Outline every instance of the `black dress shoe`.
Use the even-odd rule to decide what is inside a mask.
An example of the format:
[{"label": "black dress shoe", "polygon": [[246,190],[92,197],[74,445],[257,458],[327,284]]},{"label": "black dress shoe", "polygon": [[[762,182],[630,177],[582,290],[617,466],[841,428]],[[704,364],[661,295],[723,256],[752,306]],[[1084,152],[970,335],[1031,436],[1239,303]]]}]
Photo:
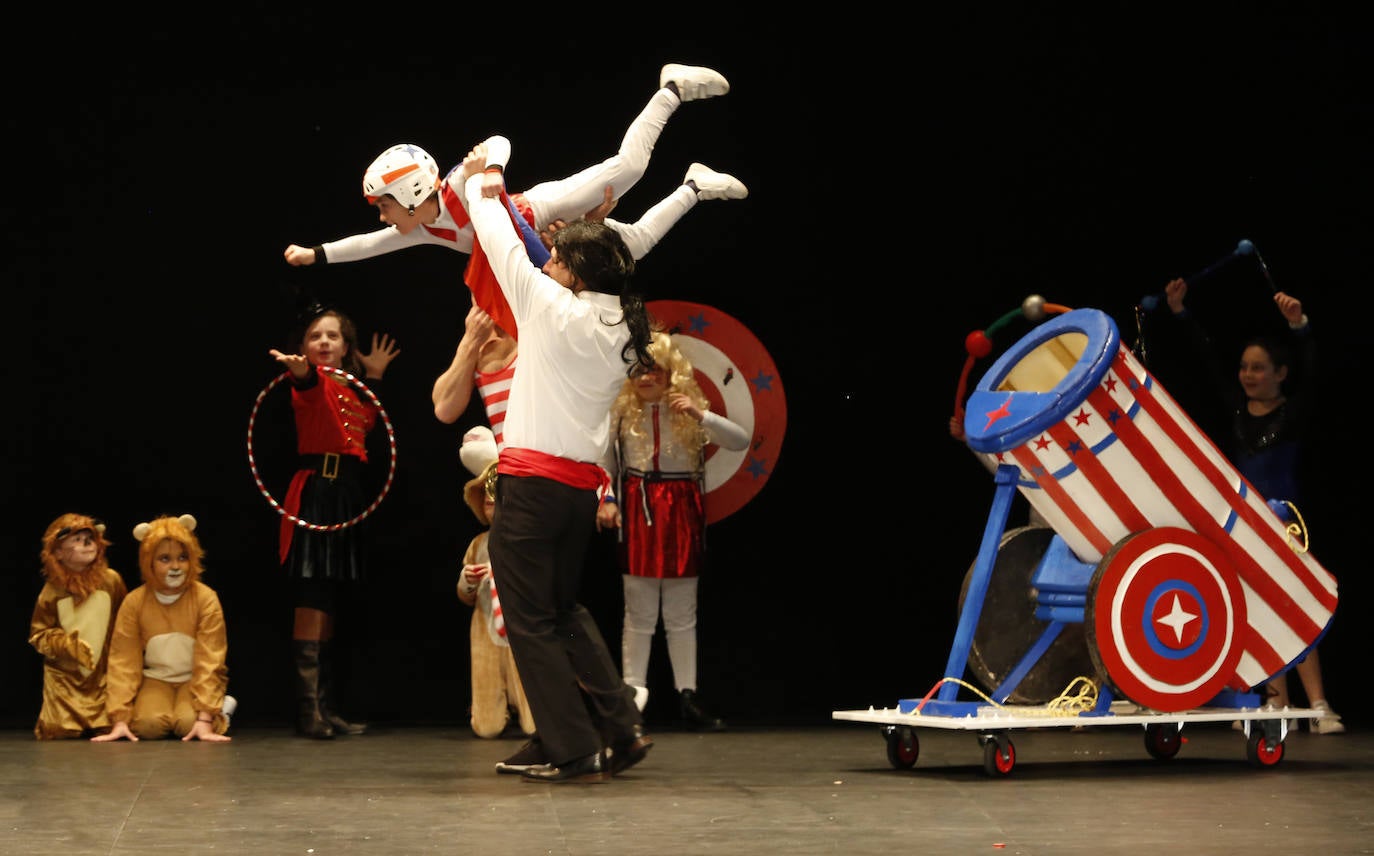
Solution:
[{"label": "black dress shoe", "polygon": [[689,730],[719,732],[727,729],[724,720],[710,713],[702,706],[695,690],[682,690],[681,695],[681,710],[684,723]]},{"label": "black dress shoe", "polygon": [[612,775],[603,759],[602,752],[598,751],[587,756],[569,761],[561,765],[546,764],[530,767],[521,773],[523,781],[555,783],[577,782],[596,783],[607,781]]},{"label": "black dress shoe", "polygon": [[496,772],[500,774],[520,774],[530,768],[548,765],[548,759],[538,736],[534,736],[528,741],[513,755],[495,765]]},{"label": "black dress shoe", "polygon": [[607,751],[611,775],[617,775],[643,760],[653,745],[652,738],[643,733],[642,727],[637,725],[630,734],[624,739],[612,742]]}]

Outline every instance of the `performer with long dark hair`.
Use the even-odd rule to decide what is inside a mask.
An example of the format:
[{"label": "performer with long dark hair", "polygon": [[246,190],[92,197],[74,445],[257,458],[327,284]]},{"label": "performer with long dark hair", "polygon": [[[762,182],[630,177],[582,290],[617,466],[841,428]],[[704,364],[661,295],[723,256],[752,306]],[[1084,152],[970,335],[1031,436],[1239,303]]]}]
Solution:
[{"label": "performer with long dark hair", "polygon": [[[498,467],[496,504],[489,544],[493,572],[500,587],[508,635],[548,761],[520,773],[527,781],[602,781],[642,760],[652,746],[630,688],[623,683],[592,616],[577,600],[598,499],[607,477],[599,464],[608,445],[610,405],[633,367],[651,367],[649,320],[641,297],[631,288],[635,261],[619,234],[603,223],[576,221],[555,232],[550,258],[541,269],[531,264],[506,203],[485,178],[485,147],[479,145],[464,160],[463,198],[498,285],[520,329],[520,368],[513,374]],[[489,296],[474,290],[474,303],[487,306]]]}]

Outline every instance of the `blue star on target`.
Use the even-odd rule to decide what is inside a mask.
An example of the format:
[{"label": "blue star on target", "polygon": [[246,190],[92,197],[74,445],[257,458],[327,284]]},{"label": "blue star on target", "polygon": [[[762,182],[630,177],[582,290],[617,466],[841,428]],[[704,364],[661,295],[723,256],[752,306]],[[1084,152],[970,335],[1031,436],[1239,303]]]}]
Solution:
[{"label": "blue star on target", "polygon": [[755,479],[765,476],[768,472],[763,461],[757,458],[751,456],[748,464],[746,468]]},{"label": "blue star on target", "polygon": [[761,368],[759,372],[750,382],[758,391],[771,391],[771,386],[774,376],[764,373]]},{"label": "blue star on target", "polygon": [[688,316],[688,325],[690,330],[700,338],[709,324],[706,320],[704,312],[701,314]]}]

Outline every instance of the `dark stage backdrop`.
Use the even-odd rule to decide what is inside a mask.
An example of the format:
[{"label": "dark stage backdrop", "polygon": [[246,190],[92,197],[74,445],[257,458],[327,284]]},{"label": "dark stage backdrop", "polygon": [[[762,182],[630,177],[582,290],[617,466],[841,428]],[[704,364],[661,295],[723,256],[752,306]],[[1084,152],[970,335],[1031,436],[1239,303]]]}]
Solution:
[{"label": "dark stage backdrop", "polygon": [[[562,176],[611,154],[668,61],[714,65],[732,80],[729,96],[683,106],[667,125],[644,179],[622,198],[615,216],[632,219],[676,185],[692,160],[735,174],[751,187],[748,200],[701,202],[642,263],[639,282],[649,298],[694,301],[727,311],[755,334],[775,361],[787,394],[787,433],[766,485],[750,503],[710,529],[710,565],[700,593],[701,692],[731,721],[828,721],[831,712],[923,696],[942,675],[954,634],[960,585],[976,555],[993,493],[988,473],[946,433],[967,335],[1017,308],[1027,295],[1108,312],[1134,340],[1133,305],[1173,277],[1203,270],[1249,238],[1281,287],[1302,298],[1322,343],[1319,477],[1309,510],[1314,553],[1341,581],[1340,609],[1322,650],[1330,701],[1353,723],[1365,718],[1360,664],[1368,646],[1363,410],[1358,385],[1366,362],[1371,113],[1364,22],[1250,13],[1233,20],[1101,20],[1026,11],[1019,20],[846,16],[843,26],[686,27],[682,35],[635,33],[622,25],[454,50],[441,17],[412,20],[406,39],[330,15],[229,13],[207,30],[148,18],[15,29],[63,34],[48,66],[18,65],[7,72],[8,250],[4,255],[11,474],[4,483],[0,723],[28,729],[39,707],[40,659],[24,642],[39,583],[38,539],[49,520],[74,509],[109,521],[112,565],[138,584],[133,526],[160,513],[194,513],[230,629],[230,685],[245,723],[290,721],[290,601],[274,557],[278,516],[258,492],[246,456],[247,423],[257,395],[278,372],[267,349],[285,345],[296,288],[308,285],[358,319],[363,339],[386,331],[403,351],[387,372],[384,401],[397,431],[395,486],[369,522],[374,573],[341,629],[355,659],[350,707],[380,723],[465,723],[468,615],[453,591],[462,550],[478,528],[461,499],[460,433],[483,417],[477,405],[453,427],[433,419],[428,391],[458,342],[469,298],[459,279],[466,257],[430,246],[350,265],[292,270],[280,258],[287,243],[314,244],[377,226],[359,191],[361,170],[389,144],[412,140],[449,167],[494,131],[513,140],[512,187]],[[1264,281],[1242,271],[1198,285],[1194,304],[1225,343],[1274,316]],[[595,542],[585,596],[618,655],[621,601],[608,539]],[[266,401],[257,427],[266,477],[284,490],[288,424],[281,399]],[[656,650],[650,720],[671,716],[666,651]],[[1002,346],[1028,327],[1009,324]]]}]

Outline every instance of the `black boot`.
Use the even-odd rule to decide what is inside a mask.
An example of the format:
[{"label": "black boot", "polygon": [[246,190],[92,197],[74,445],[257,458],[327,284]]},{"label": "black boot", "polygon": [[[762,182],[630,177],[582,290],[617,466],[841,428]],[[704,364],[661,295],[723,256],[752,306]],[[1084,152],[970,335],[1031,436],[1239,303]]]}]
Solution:
[{"label": "black boot", "polygon": [[321,679],[320,642],[315,640],[292,640],[296,666],[296,681],[298,701],[298,716],[295,728],[300,735],[317,739],[333,739],[334,729],[325,717],[321,702]]},{"label": "black boot", "polygon": [[709,731],[716,732],[723,731],[727,728],[724,720],[711,714],[702,707],[695,690],[681,690],[680,699],[682,716],[687,729],[695,731]]},{"label": "black boot", "polygon": [[366,723],[348,721],[338,714],[336,708],[338,697],[335,688],[334,646],[330,641],[320,641],[320,710],[326,721],[331,727],[336,735],[347,736],[357,736],[366,733],[367,729]]}]

